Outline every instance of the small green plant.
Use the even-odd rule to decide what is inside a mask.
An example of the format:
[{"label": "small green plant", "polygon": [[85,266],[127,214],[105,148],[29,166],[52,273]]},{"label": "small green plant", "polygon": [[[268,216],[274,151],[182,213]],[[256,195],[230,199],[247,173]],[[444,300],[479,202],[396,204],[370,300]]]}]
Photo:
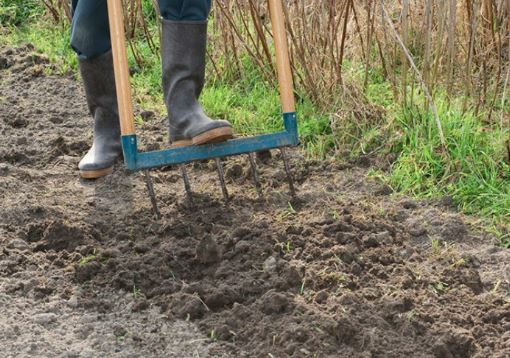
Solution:
[{"label": "small green plant", "polygon": [[91,262],[97,260],[96,249],[94,249],[92,254],[82,257],[79,262],[79,266],[83,266]]},{"label": "small green plant", "polygon": [[303,280],[301,285],[300,287],[299,294],[302,295],[304,294],[305,286],[306,281],[304,280]]},{"label": "small green plant", "polygon": [[498,280],[494,285],[493,289],[490,291],[492,294],[496,294],[498,291],[501,285],[501,280]]},{"label": "small green plant", "polygon": [[146,298],[145,297],[145,296],[141,290],[142,289],[137,288],[136,285],[133,285],[133,297],[135,300],[140,299]]},{"label": "small green plant", "polygon": [[288,240],[284,242],[281,242],[276,239],[275,240],[276,242],[274,246],[278,248],[283,252],[286,254],[290,254],[293,250],[293,246],[291,240]]},{"label": "small green plant", "polygon": [[432,239],[431,242],[431,251],[433,256],[439,256],[441,253],[441,241],[437,239]]},{"label": "small green plant", "polygon": [[411,310],[403,314],[403,315],[407,321],[412,321],[415,317],[417,313],[414,309],[412,310]]},{"label": "small green plant", "polygon": [[213,341],[217,341],[217,335],[215,330],[213,329],[212,329],[209,334],[209,338]]},{"label": "small green plant", "polygon": [[332,210],[331,211],[331,216],[332,216],[334,220],[339,220],[341,216],[338,210],[334,209]]},{"label": "small green plant", "polygon": [[457,258],[459,259],[455,259],[450,266],[454,268],[460,267],[464,267],[466,264],[466,260],[463,258]]},{"label": "small green plant", "polygon": [[278,217],[278,221],[284,221],[297,215],[297,211],[293,208],[292,204],[289,202],[286,210],[279,214]]},{"label": "small green plant", "polygon": [[508,236],[507,236],[501,239],[501,246],[505,248],[510,249],[510,237]]},{"label": "small green plant", "polygon": [[443,282],[439,281],[437,282],[429,285],[429,289],[435,293],[437,295],[443,294],[444,293],[449,289],[449,285]]},{"label": "small green plant", "polygon": [[293,248],[292,242],[289,239],[285,244],[285,251],[288,255],[289,254],[292,252]]},{"label": "small green plant", "polygon": [[144,120],[143,119],[140,115],[136,115],[135,117],[135,121],[136,125],[141,126],[144,124]]}]

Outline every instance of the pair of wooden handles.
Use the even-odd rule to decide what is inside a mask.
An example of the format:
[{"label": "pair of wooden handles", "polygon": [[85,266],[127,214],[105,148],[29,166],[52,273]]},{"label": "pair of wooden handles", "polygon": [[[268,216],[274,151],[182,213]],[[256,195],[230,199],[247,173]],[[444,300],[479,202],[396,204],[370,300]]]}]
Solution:
[{"label": "pair of wooden handles", "polygon": [[[111,39],[114,62],[114,68],[121,128],[122,135],[135,135],[134,120],[130,82],[125,39],[123,10],[122,7],[122,0],[107,0],[110,26]],[[290,113],[295,112],[295,103],[294,99],[292,75],[287,40],[282,0],[268,0],[273,29],[276,54],[276,58],[282,108],[284,113]]]}]

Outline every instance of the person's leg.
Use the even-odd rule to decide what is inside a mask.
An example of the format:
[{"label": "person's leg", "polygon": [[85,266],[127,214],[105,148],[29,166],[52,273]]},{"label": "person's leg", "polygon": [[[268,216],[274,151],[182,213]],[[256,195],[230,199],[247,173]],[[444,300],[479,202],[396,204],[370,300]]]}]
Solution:
[{"label": "person's leg", "polygon": [[120,130],[113,64],[113,60],[111,50],[106,0],[73,0],[73,13],[71,45],[78,55],[80,69],[88,105],[94,120],[94,137],[92,147],[79,163],[80,175],[85,178],[92,179],[99,178],[112,172],[115,160],[121,155]]},{"label": "person's leg", "polygon": [[174,146],[220,142],[232,138],[233,134],[230,123],[223,120],[213,120],[206,115],[198,100],[204,85],[205,77],[205,66],[207,31],[207,19],[211,5],[211,0],[159,0],[160,11],[162,15],[162,37],[161,46],[164,99],[168,110],[170,140]]},{"label": "person's leg", "polygon": [[107,8],[107,4],[106,0],[73,0],[72,6],[73,15],[71,29],[71,46],[77,54],[80,59],[91,59],[106,53],[111,49]]}]

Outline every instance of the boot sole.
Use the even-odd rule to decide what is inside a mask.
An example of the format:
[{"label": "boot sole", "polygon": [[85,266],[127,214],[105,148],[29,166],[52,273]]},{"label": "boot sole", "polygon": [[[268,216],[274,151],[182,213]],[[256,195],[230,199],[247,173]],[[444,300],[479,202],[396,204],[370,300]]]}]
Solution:
[{"label": "boot sole", "polygon": [[216,128],[203,133],[197,136],[192,138],[192,145],[199,145],[219,143],[226,141],[233,138],[233,132],[231,127],[219,127],[221,128]]},{"label": "boot sole", "polygon": [[191,140],[181,140],[173,142],[170,146],[171,148],[186,147],[184,146],[209,144],[220,143],[226,141],[233,138],[233,130],[229,127],[223,127],[221,128],[217,128],[203,133],[195,137]]},{"label": "boot sole", "polygon": [[97,179],[113,173],[113,166],[110,167],[98,170],[90,171],[80,171],[80,177],[84,179]]},{"label": "boot sole", "polygon": [[175,148],[189,146],[193,144],[192,140],[179,140],[181,141],[176,141],[171,144],[170,147],[171,148]]}]

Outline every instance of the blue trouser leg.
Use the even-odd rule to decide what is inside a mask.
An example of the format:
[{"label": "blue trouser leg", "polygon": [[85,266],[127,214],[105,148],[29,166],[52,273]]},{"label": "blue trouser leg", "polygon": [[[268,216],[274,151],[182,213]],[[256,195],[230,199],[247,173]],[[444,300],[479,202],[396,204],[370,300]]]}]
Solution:
[{"label": "blue trouser leg", "polygon": [[77,54],[80,59],[92,59],[109,51],[111,47],[107,8],[107,4],[106,0],[72,0],[73,17],[71,27],[71,46]]},{"label": "blue trouser leg", "polygon": [[209,14],[211,6],[211,0],[158,0],[161,15],[165,20],[182,21],[205,21]]},{"label": "blue trouser leg", "polygon": [[[90,59],[108,52],[111,48],[106,0],[72,0],[73,17],[71,29],[71,45],[80,59]],[[164,19],[176,21],[205,21],[209,14],[211,6],[211,0],[158,0],[161,14]]]}]

